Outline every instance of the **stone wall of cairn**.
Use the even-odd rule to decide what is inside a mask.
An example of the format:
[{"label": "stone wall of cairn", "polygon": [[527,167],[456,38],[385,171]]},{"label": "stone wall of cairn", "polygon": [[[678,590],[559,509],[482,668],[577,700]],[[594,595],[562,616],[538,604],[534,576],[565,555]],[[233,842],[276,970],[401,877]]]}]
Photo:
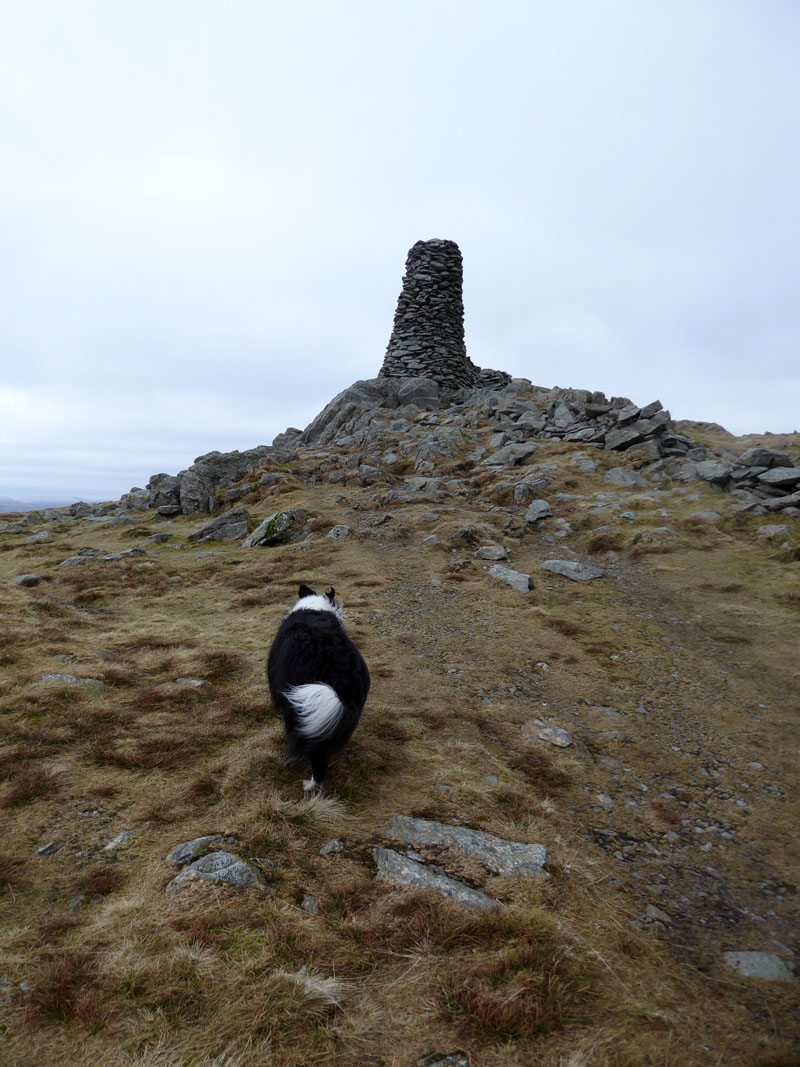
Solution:
[{"label": "stone wall of cairn", "polygon": [[462,290],[463,275],[462,256],[456,243],[449,240],[434,239],[415,243],[409,251],[406,262],[406,269],[394,319],[394,326],[380,373],[381,377],[431,377],[443,388],[471,387],[480,383],[481,372],[467,356],[464,332],[464,312]]}]

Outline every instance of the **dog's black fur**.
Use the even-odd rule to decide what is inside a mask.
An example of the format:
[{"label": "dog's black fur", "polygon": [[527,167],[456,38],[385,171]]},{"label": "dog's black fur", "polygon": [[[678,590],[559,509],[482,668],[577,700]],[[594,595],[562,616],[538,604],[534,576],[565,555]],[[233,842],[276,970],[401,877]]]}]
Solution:
[{"label": "dog's black fur", "polygon": [[[282,622],[270,650],[267,663],[267,676],[274,706],[283,719],[286,732],[287,752],[290,758],[310,760],[313,778],[303,784],[306,790],[321,786],[326,776],[330,757],[345,746],[358,724],[370,685],[370,675],[365,661],[342,625],[340,608],[333,589],[322,597],[304,584],[299,587],[299,600]],[[303,687],[299,696],[296,687]]]}]

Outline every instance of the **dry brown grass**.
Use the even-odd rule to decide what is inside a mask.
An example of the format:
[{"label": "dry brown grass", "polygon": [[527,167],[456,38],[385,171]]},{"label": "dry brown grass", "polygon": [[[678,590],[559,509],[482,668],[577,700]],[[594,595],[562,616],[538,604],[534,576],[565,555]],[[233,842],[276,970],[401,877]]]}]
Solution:
[{"label": "dry brown grass", "polygon": [[[41,1063],[245,1067],[374,1063],[405,1067],[432,1050],[464,1049],[480,1067],[611,1067],[788,1064],[797,1047],[792,989],[763,991],[721,969],[719,950],[762,935],[758,926],[720,921],[704,866],[717,868],[734,905],[764,914],[788,938],[788,895],[765,898],[759,884],[794,885],[796,806],[790,795],[799,631],[797,562],[758,541],[754,519],[726,511],[715,532],[687,517],[690,510],[724,509],[715,490],[693,486],[668,501],[671,518],[640,516],[645,527],[666,523],[681,532],[669,545],[632,545],[636,527],[597,534],[579,499],[567,504],[576,533],[563,544],[577,555],[619,553],[621,561],[604,582],[573,584],[548,574],[526,598],[490,581],[471,551],[477,543],[508,544],[514,567],[539,576],[538,564],[560,551],[541,529],[506,530],[509,515],[475,496],[400,504],[377,487],[328,485],[313,487],[294,477],[247,499],[259,519],[280,505],[308,507],[315,514],[312,548],[243,551],[239,545],[213,545],[216,556],[198,561],[197,550],[152,546],[145,558],[58,569],[59,560],[87,542],[111,553],[161,526],[149,515],[139,528],[64,529],[55,545],[0,544],[0,606],[7,624],[0,638],[0,802],[8,818],[0,864],[0,951],[11,994],[0,997],[3,1054],[10,1067]],[[373,687],[361,727],[334,765],[326,796],[303,798],[300,769],[284,762],[282,728],[269,712],[263,665],[269,641],[301,582],[336,587],[349,610],[348,625],[372,667]],[[549,847],[547,883],[494,875],[450,849],[425,855],[503,902],[500,912],[472,913],[429,893],[402,892],[375,880],[371,853],[388,815],[398,812],[456,822]],[[162,892],[174,872],[163,859],[174,844],[209,831],[231,833],[245,859],[276,863],[263,892],[197,884],[174,896]],[[711,854],[670,852],[663,836],[707,815],[732,832]],[[691,894],[704,888],[670,929],[638,928],[645,905]],[[713,792],[718,779],[697,777],[708,751],[737,766],[721,780],[732,795],[748,774],[747,810]],[[566,752],[550,748],[521,730],[535,716],[564,725],[577,740]],[[56,671],[102,680],[101,694],[38,680]],[[599,484],[567,467],[552,486],[590,494]],[[536,462],[566,464],[575,447],[543,441]],[[23,591],[12,584],[23,568],[43,573],[42,586]],[[355,527],[348,542],[329,543],[323,534],[337,521]],[[168,529],[181,544],[198,522],[181,517]],[[499,477],[479,470],[471,484],[486,496]],[[104,847],[124,827],[136,835],[111,854]],[[419,544],[435,528],[445,545],[436,552]],[[343,851],[323,858],[318,850],[336,836]],[[317,915],[299,908],[306,893],[318,900]],[[765,768],[760,777],[745,769],[756,758]]]}]

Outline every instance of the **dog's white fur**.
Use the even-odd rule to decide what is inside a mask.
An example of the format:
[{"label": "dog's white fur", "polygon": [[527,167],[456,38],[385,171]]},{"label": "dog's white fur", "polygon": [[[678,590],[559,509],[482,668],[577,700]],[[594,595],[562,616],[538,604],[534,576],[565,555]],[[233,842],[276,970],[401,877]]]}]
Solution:
[{"label": "dog's white fur", "polygon": [[298,730],[305,737],[311,740],[324,736],[327,731],[338,719],[342,712],[342,703],[334,689],[325,683],[311,683],[292,687],[283,693],[297,711],[299,717]]},{"label": "dog's white fur", "polygon": [[342,606],[337,602],[331,602],[326,596],[315,594],[311,596],[302,597],[290,610],[288,614],[298,610],[328,611],[334,614],[342,622]]}]

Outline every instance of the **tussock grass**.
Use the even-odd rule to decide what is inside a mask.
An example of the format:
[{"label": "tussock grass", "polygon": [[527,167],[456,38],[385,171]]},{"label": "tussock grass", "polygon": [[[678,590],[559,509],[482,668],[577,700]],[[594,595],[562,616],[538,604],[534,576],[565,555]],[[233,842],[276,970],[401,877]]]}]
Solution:
[{"label": "tussock grass", "polygon": [[[709,863],[738,894],[768,867],[775,883],[793,884],[794,801],[759,795],[760,784],[784,788],[795,768],[780,723],[789,721],[798,631],[795,561],[758,540],[753,519],[726,513],[715,530],[688,519],[688,511],[720,506],[720,495],[700,485],[670,496],[668,520],[630,504],[639,524],[604,535],[577,496],[560,511],[577,529],[563,544],[568,553],[607,555],[605,580],[578,585],[547,575],[527,598],[490,582],[471,542],[507,544],[513,567],[531,572],[559,551],[544,529],[516,527],[474,495],[399,503],[379,487],[327,485],[296,478],[248,497],[256,519],[281,506],[306,506],[315,516],[310,550],[254,550],[218,543],[211,559],[154,545],[146,558],[60,570],[56,565],[88,539],[77,527],[33,554],[5,542],[0,557],[0,608],[8,622],[0,639],[0,800],[9,816],[0,869],[0,949],[12,994],[0,1006],[4,1056],[11,1067],[55,1064],[272,1066],[382,1063],[406,1067],[432,1050],[464,1049],[482,1067],[535,1063],[547,1067],[621,1067],[792,1062],[795,1016],[785,990],[763,992],[716,969],[721,941],[745,930],[717,925],[711,891],[705,904],[706,930],[677,912],[673,929],[636,928],[648,902],[669,910]],[[270,709],[263,668],[269,641],[301,584],[336,588],[349,612],[346,621],[372,668],[373,687],[359,731],[335,762],[327,792],[306,798],[299,783],[307,769],[285,763],[282,726]],[[501,912],[473,913],[430,893],[403,891],[375,880],[372,854],[387,816],[397,812],[459,823],[549,848],[548,881],[497,876],[451,849],[422,850],[426,858],[504,902]],[[175,872],[163,859],[172,845],[210,831],[231,834],[238,854],[264,867],[269,887],[255,892],[198,883],[173,896],[162,891]],[[664,844],[668,830],[682,837],[703,807],[735,836],[700,864]],[[695,780],[706,750],[740,761],[724,783],[731,792],[753,757],[766,769],[751,777],[746,814],[714,793],[715,779]],[[577,742],[557,751],[520,730],[534,717],[565,725]],[[91,529],[91,541],[105,554],[137,541],[150,527]],[[632,543],[637,529],[665,523],[681,532],[663,555]],[[103,680],[102,694],[39,682],[39,674],[64,671]],[[22,560],[34,560],[43,585],[25,591],[12,586]],[[569,468],[552,483],[590,495],[598,482]],[[575,447],[546,441],[535,460],[563,465]],[[349,541],[329,543],[323,533],[337,521],[354,526]],[[103,847],[122,828],[135,828],[136,837],[110,855]],[[199,520],[180,517],[169,529],[182,544]],[[434,528],[446,545],[434,553],[418,543]],[[480,470],[472,479],[486,494],[500,477]],[[649,865],[621,848],[659,849]],[[343,851],[322,857],[319,848],[336,836]],[[756,731],[751,714],[760,703],[771,709]],[[299,907],[307,894],[317,900],[316,914]],[[36,847],[54,840],[53,854],[37,856]],[[176,682],[180,676],[202,680],[202,689]]]}]

